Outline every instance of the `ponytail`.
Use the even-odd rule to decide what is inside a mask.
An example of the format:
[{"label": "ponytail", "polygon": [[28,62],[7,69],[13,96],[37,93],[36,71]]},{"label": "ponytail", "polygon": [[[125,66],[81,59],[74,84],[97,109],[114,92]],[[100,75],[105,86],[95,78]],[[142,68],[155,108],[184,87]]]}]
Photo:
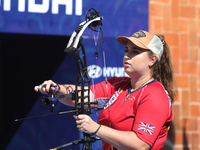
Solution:
[{"label": "ponytail", "polygon": [[165,88],[167,90],[170,97],[172,101],[173,102],[177,96],[177,93],[174,82],[173,70],[173,66],[172,64],[170,52],[169,48],[167,44],[164,40],[163,36],[158,36],[161,40],[163,44],[163,48],[164,48],[162,56],[159,62],[157,60],[156,62],[152,67],[152,77],[158,80]]}]

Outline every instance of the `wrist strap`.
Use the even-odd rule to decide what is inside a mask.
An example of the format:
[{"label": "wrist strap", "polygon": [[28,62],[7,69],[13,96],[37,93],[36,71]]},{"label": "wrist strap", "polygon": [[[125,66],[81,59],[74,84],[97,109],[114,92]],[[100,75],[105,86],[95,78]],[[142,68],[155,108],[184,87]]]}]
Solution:
[{"label": "wrist strap", "polygon": [[58,89],[57,88],[57,92],[60,92],[60,85],[56,83],[54,84],[56,84]]},{"label": "wrist strap", "polygon": [[91,136],[96,134],[100,128],[101,126],[101,124],[99,124],[99,126],[97,130],[93,133],[92,132]]}]

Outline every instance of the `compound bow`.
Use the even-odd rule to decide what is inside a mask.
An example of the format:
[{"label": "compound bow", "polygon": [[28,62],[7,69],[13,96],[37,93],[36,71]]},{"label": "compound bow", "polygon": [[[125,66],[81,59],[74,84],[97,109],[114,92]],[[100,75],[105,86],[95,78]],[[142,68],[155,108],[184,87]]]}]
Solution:
[{"label": "compound bow", "polygon": [[[102,35],[102,40],[103,38],[103,34],[101,30],[102,20],[104,18],[99,16],[99,12],[92,8],[91,8],[86,12],[85,21],[81,23],[80,23],[72,34],[67,46],[63,52],[70,53],[74,56],[77,66],[78,70],[78,74],[76,79],[75,90],[73,91],[69,94],[58,95],[55,91],[49,90],[49,94],[48,97],[43,97],[42,104],[45,105],[49,105],[50,111],[53,112],[54,108],[54,107],[58,102],[59,99],[64,98],[70,98],[75,101],[75,108],[69,111],[67,111],[51,114],[26,118],[17,119],[14,121],[18,121],[30,119],[42,117],[54,115],[69,113],[74,113],[77,115],[81,114],[85,114],[89,115],[92,113],[90,105],[92,104],[97,105],[97,102],[90,102],[90,78],[88,74],[87,67],[87,63],[85,49],[82,42],[83,38],[82,35],[86,28],[88,27],[92,30],[96,32],[100,32],[101,31]],[[50,150],[59,150],[64,148],[67,147],[78,144],[83,144],[82,149],[83,150],[92,150],[92,143],[94,143],[97,139],[93,137],[92,138],[90,134],[83,133],[84,137],[80,139],[74,141],[60,146],[52,149]],[[81,90],[78,90],[77,86],[81,86]],[[95,57],[97,57],[98,53],[99,52],[95,52]],[[82,54],[80,57],[79,55],[81,49]],[[86,83],[88,88],[86,88],[85,89]],[[104,59],[104,66],[105,64],[105,58]],[[85,99],[87,99],[87,102],[85,102]],[[87,95],[85,94],[88,93]],[[104,56],[105,57],[105,53]]]},{"label": "compound bow", "polygon": [[[61,98],[70,98],[75,101],[75,108],[71,111],[76,113],[77,115],[81,114],[85,114],[90,115],[91,113],[91,106],[89,105],[94,104],[95,106],[98,102],[90,102],[90,78],[88,74],[86,56],[85,49],[82,42],[83,38],[82,35],[85,29],[88,27],[92,30],[96,32],[100,32],[102,24],[101,19],[102,21],[103,17],[99,17],[99,12],[92,8],[86,12],[85,21],[79,24],[74,31],[71,36],[67,46],[64,51],[67,53],[71,53],[74,56],[78,70],[78,74],[76,80],[76,88],[74,92],[73,90],[70,94],[60,95],[56,95],[56,93],[52,91],[50,91],[50,93],[49,97],[44,97],[42,101],[44,106],[45,105],[49,105],[50,107],[50,111],[53,111],[54,106],[58,101]],[[62,149],[69,146],[79,144],[83,144],[82,150],[86,149],[88,150],[92,150],[92,145],[96,140],[97,139],[93,137],[92,138],[90,134],[83,133],[84,137],[81,139],[76,140],[72,142],[62,145],[56,148],[50,149],[53,150]],[[81,90],[76,89],[78,86],[81,86]],[[79,55],[81,49],[82,54],[80,57]],[[85,87],[87,83],[87,90]],[[85,102],[85,99],[87,99],[87,102]],[[87,95],[85,94],[88,93]]]}]

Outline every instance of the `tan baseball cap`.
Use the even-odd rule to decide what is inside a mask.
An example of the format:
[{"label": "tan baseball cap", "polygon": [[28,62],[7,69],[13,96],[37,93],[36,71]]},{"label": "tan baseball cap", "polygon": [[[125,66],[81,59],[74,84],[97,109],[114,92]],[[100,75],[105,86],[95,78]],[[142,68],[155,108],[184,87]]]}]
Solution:
[{"label": "tan baseball cap", "polygon": [[157,57],[158,61],[160,61],[163,51],[163,45],[159,37],[146,31],[141,30],[137,32],[135,32],[135,33],[130,36],[132,37],[121,36],[117,37],[117,41],[122,44],[125,45],[127,45],[127,42],[130,41],[139,47],[147,49],[145,48],[147,48],[153,52]]}]

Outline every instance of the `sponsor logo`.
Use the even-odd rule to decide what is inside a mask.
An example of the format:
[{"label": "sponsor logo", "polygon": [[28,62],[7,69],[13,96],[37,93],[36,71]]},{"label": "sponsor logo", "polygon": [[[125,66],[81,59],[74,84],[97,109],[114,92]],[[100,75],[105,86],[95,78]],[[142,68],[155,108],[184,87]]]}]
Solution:
[{"label": "sponsor logo", "polygon": [[36,2],[38,0],[4,0],[0,0],[0,5],[3,9],[5,11],[12,11],[12,2],[14,2],[18,1],[18,10],[19,12],[23,12],[27,11],[31,13],[41,13],[43,14],[48,12],[49,11],[53,14],[58,14],[59,12],[59,6],[65,6],[65,14],[68,15],[72,15],[73,13],[73,6],[75,6],[75,15],[81,16],[82,14],[82,0],[40,0],[40,3]]},{"label": "sponsor logo", "polygon": [[124,68],[122,67],[105,67],[101,68],[100,66],[96,65],[91,65],[89,66],[88,67],[88,73],[91,79],[92,78],[98,78],[103,76],[104,77],[114,77],[114,76],[118,77],[129,76],[124,72]]},{"label": "sponsor logo", "polygon": [[142,37],[146,37],[146,34],[141,30],[131,35],[131,37],[139,38]]},{"label": "sponsor logo", "polygon": [[88,66],[88,73],[91,79],[92,78],[100,78],[98,77],[102,76],[102,71],[101,67],[100,67],[97,65],[92,65]]}]

